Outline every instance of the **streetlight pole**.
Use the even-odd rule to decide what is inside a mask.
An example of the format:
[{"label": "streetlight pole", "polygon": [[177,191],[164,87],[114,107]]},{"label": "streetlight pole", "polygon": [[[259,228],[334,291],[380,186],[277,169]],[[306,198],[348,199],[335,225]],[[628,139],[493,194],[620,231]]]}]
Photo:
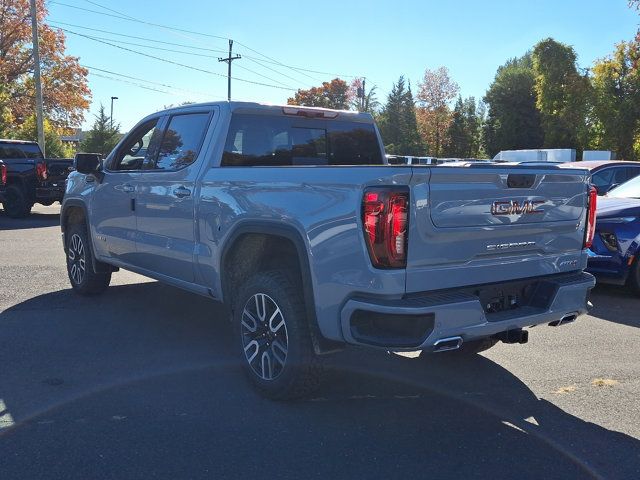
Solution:
[{"label": "streetlight pole", "polygon": [[110,127],[112,131],[113,129],[113,108],[114,100],[116,100],[119,98],[115,96],[111,96],[111,100],[110,119]]}]

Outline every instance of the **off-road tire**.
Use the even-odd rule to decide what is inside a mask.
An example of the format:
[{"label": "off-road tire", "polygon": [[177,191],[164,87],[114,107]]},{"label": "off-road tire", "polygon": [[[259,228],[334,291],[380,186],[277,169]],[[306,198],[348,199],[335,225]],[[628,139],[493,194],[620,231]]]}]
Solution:
[{"label": "off-road tire", "polygon": [[65,234],[67,261],[67,269],[70,282],[74,291],[82,295],[95,295],[103,292],[109,285],[111,278],[111,271],[99,272],[95,272],[93,268],[94,260],[85,224],[70,224]]},{"label": "off-road tire", "polygon": [[[258,273],[249,278],[235,297],[233,312],[234,327],[237,337],[242,367],[250,382],[260,393],[269,398],[283,400],[307,397],[319,387],[324,368],[322,358],[314,353],[302,291],[290,279],[284,271],[267,271]],[[253,318],[245,316],[245,308],[250,308],[254,301],[257,309],[257,298],[266,298],[281,311],[282,319],[274,320],[279,325],[283,320],[285,328],[269,333],[271,326],[271,320],[264,321],[257,318],[255,313],[249,312]],[[272,338],[270,347],[267,339],[255,339],[260,331],[266,332],[262,335],[286,335],[287,349],[284,363],[273,363],[276,354],[275,343],[279,338]],[[265,355],[272,357],[266,370],[264,363],[252,364],[249,358],[254,352],[254,348],[256,353],[255,357]],[[268,371],[272,379],[265,379],[261,374],[260,369]],[[263,318],[271,317],[274,308],[267,312],[263,307]],[[255,341],[260,343],[261,347],[250,347],[247,351],[247,344]],[[248,324],[260,329],[254,333],[247,328]],[[279,375],[272,375],[276,370],[273,365],[280,368]],[[278,355],[282,356],[281,349]]]},{"label": "off-road tire", "polygon": [[27,217],[30,213],[33,205],[28,199],[24,189],[17,185],[9,185],[6,189],[3,203],[3,207],[8,217],[15,218],[15,219]]}]

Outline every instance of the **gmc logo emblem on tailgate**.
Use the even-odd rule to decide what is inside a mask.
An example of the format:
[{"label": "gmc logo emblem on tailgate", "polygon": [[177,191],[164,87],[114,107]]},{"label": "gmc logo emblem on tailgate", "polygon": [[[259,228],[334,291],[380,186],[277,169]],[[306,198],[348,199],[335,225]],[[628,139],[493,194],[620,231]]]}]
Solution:
[{"label": "gmc logo emblem on tailgate", "polygon": [[543,211],[537,208],[547,202],[543,200],[533,201],[525,200],[523,203],[513,200],[507,201],[495,201],[491,206],[491,213],[495,216],[503,215],[526,214],[530,214],[543,213]]}]

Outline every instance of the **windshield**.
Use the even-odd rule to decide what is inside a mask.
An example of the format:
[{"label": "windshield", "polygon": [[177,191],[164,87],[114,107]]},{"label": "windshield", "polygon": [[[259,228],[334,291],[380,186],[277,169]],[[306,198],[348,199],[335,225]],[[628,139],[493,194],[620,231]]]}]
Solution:
[{"label": "windshield", "polygon": [[607,197],[628,198],[640,198],[640,176],[638,176],[617,187],[613,189],[607,193]]}]

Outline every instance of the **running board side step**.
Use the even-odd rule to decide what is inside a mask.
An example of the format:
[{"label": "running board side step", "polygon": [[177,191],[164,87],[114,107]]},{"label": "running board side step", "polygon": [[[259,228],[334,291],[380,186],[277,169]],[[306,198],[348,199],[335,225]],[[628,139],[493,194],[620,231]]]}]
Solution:
[{"label": "running board side step", "polygon": [[434,347],[434,352],[440,352],[456,350],[460,348],[463,342],[462,337],[458,336],[453,337],[449,337],[441,339],[435,342]]}]

